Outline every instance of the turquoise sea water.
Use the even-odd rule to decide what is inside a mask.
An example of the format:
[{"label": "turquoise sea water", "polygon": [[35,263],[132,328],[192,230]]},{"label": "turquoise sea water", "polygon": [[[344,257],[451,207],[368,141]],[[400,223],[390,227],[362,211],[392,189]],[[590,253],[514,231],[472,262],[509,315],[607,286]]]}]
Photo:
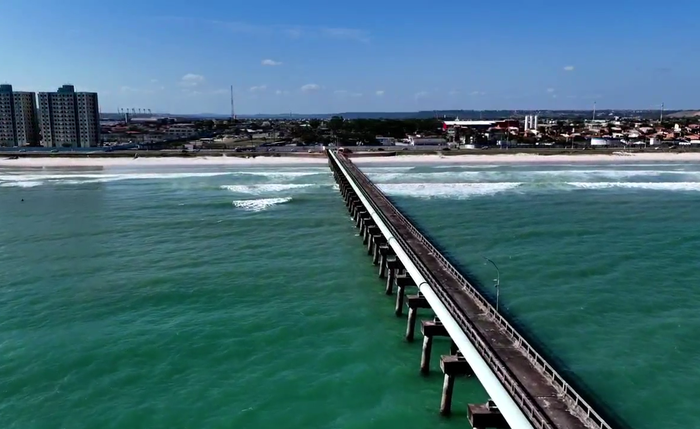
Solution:
[{"label": "turquoise sea water", "polygon": [[[436,345],[432,376],[418,376],[420,345],[403,341],[405,321],[393,316],[393,306],[365,252],[325,165],[284,167],[209,167],[88,170],[0,170],[0,426],[4,428],[409,428],[466,427],[465,403],[483,401],[487,396],[476,380],[458,380],[452,419],[441,419],[437,412],[442,381],[437,356],[448,351],[447,343]],[[482,264],[484,255],[496,261],[501,269],[501,303],[566,363],[568,367],[635,428],[688,428],[700,425],[693,399],[700,394],[700,322],[697,215],[700,211],[700,166],[679,164],[526,166],[372,165],[362,167],[415,220],[487,285],[494,276],[493,268]]]}]

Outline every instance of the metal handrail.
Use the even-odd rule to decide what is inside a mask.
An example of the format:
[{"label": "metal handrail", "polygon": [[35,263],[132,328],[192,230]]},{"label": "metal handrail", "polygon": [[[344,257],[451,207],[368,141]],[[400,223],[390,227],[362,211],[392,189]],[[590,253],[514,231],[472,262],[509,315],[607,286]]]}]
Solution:
[{"label": "metal handrail", "polygon": [[[493,306],[432,244],[394,205],[385,195],[350,159],[343,157],[343,161],[347,162],[351,170],[360,176],[368,186],[375,189],[380,197],[416,238],[431,251],[433,255],[448,272],[459,282],[462,287],[484,312],[488,314],[500,328],[504,332],[513,340],[515,347],[523,353],[535,368],[547,377],[552,385],[558,390],[560,395],[569,401],[569,405],[575,408],[578,416],[588,422],[592,428],[603,429],[613,429],[572,387],[517,331]],[[512,374],[490,350],[487,344],[480,338],[480,334],[474,330],[469,322],[465,321],[465,325],[473,336],[482,347],[482,351],[492,354],[495,361],[489,363],[499,363],[503,372],[499,374],[498,367],[495,372],[499,378],[504,377],[504,386],[510,390],[518,390],[518,392],[512,391],[515,401],[524,406],[524,399],[529,398]],[[462,310],[455,306],[448,297],[450,307],[462,318]],[[535,407],[534,412],[547,420]],[[529,411],[529,407],[522,407],[525,412]],[[548,426],[537,425],[543,428]]]}]

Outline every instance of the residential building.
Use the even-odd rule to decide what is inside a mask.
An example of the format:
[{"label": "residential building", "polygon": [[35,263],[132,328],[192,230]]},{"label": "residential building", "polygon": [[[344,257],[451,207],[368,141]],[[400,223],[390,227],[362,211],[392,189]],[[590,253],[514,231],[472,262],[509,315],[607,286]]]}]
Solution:
[{"label": "residential building", "polygon": [[165,131],[168,137],[173,139],[193,137],[197,134],[197,129],[193,123],[182,123],[178,124],[174,124],[168,127]]},{"label": "residential building", "polygon": [[17,92],[13,90],[11,85],[0,85],[0,146],[20,146],[35,145],[39,142],[37,117],[36,110],[36,94],[32,92]]},{"label": "residential building", "polygon": [[15,146],[16,138],[14,128],[14,100],[12,88],[10,85],[0,85],[0,146]]},{"label": "residential building", "polygon": [[97,93],[81,92],[76,93],[73,85],[64,85],[55,92],[45,92],[39,93],[40,120],[42,136],[42,144],[46,147],[94,147],[99,145],[100,139],[99,106]]},{"label": "residential building", "polygon": [[36,97],[36,93],[32,92],[14,92],[14,110],[15,122],[16,142],[18,146],[34,146],[40,144]]}]

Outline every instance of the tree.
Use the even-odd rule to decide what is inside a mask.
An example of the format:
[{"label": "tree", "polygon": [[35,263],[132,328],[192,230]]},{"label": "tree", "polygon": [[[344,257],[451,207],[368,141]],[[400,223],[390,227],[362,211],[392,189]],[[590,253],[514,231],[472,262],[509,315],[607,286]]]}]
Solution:
[{"label": "tree", "polygon": [[340,116],[334,116],[329,120],[328,124],[328,128],[334,133],[336,133],[342,129],[344,125],[344,119]]}]

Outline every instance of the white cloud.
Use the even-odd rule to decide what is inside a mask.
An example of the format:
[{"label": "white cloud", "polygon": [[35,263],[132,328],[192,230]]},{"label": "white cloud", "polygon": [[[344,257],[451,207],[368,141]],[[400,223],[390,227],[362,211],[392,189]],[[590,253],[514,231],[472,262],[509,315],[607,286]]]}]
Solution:
[{"label": "white cloud", "polygon": [[275,93],[277,95],[288,95],[289,93],[289,91],[285,90],[276,90]]},{"label": "white cloud", "polygon": [[316,91],[320,89],[320,86],[316,84],[307,84],[300,87],[301,91],[306,92]]},{"label": "white cloud", "polygon": [[[120,92],[124,94],[152,94],[154,93],[156,89],[144,88],[138,88],[127,86],[123,86],[120,88]],[[159,87],[158,90],[162,90],[165,88],[163,87]]]},{"label": "white cloud", "polygon": [[261,92],[266,90],[267,89],[267,85],[260,85],[256,86],[253,86],[249,88],[250,92]]},{"label": "white cloud", "polygon": [[195,87],[205,82],[204,76],[191,73],[188,73],[181,78],[180,85],[188,87]]},{"label": "white cloud", "polygon": [[415,99],[423,98],[427,96],[428,96],[429,93],[426,91],[420,91],[414,94],[414,96]]},{"label": "white cloud", "polygon": [[280,62],[270,59],[265,59],[261,61],[261,64],[264,66],[278,66],[282,65],[282,62]]},{"label": "white cloud", "polygon": [[346,28],[321,28],[320,31],[321,34],[332,38],[359,41],[367,44],[370,40],[369,35],[366,31],[358,29]]},{"label": "white cloud", "polygon": [[157,83],[160,81],[157,79],[151,79],[151,81],[149,82],[153,83]]},{"label": "white cloud", "polygon": [[182,92],[184,95],[191,96],[198,96],[202,94],[202,92],[197,90],[187,89],[183,89]]},{"label": "white cloud", "polygon": [[486,95],[486,93],[482,91],[478,91],[478,90],[476,91],[472,91],[471,94],[473,96],[477,96]]},{"label": "white cloud", "polygon": [[236,21],[230,21],[212,20],[188,17],[168,16],[160,16],[155,19],[177,25],[197,25],[207,28],[216,27],[234,33],[243,33],[255,36],[282,36],[294,39],[305,38],[325,38],[350,40],[365,43],[370,42],[370,33],[366,30],[355,28],[326,27],[320,26],[282,25],[265,25]]},{"label": "white cloud", "polygon": [[460,91],[455,89],[452,90],[448,92],[450,93],[447,93],[451,96],[459,95],[460,93]]},{"label": "white cloud", "polygon": [[385,92],[384,90],[377,90],[375,93],[376,95],[381,97],[382,96],[386,93]]},{"label": "white cloud", "polygon": [[286,32],[288,36],[294,39],[298,39],[302,36],[302,32],[301,28],[295,27],[291,28],[287,28]]},{"label": "white cloud", "polygon": [[555,91],[555,89],[553,88],[547,88],[546,92],[550,93],[554,93]]},{"label": "white cloud", "polygon": [[563,67],[563,70],[566,71],[572,71],[576,68],[574,66],[570,65],[568,66]]},{"label": "white cloud", "polygon": [[334,94],[341,96],[358,97],[360,97],[364,94],[357,92],[351,92],[347,90],[336,90],[335,89]]}]

